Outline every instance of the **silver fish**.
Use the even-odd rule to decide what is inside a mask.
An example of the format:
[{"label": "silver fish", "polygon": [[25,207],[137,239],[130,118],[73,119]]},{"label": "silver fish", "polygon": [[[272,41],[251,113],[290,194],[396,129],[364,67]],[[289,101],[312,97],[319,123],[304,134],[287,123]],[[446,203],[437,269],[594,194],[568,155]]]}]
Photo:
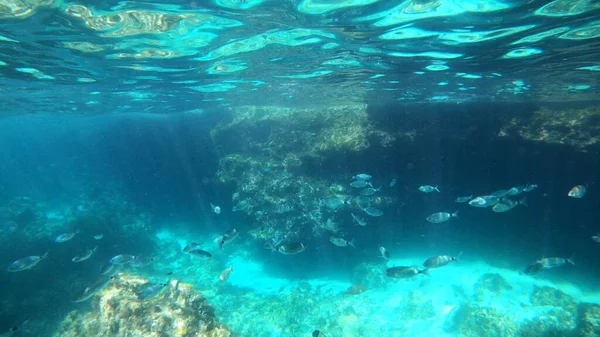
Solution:
[{"label": "silver fish", "polygon": [[367,181],[372,179],[372,176],[368,174],[358,174],[354,176],[353,175],[352,179],[359,180],[363,180]]},{"label": "silver fish", "polygon": [[587,191],[587,187],[582,185],[576,185],[578,186],[574,186],[568,193],[568,196],[574,198],[582,198],[586,195]]},{"label": "silver fish", "polygon": [[339,198],[333,197],[329,197],[331,198],[326,198],[321,200],[321,204],[322,204],[331,209],[336,209],[344,205],[348,205],[351,203],[350,202]]},{"label": "silver fish", "polygon": [[289,243],[280,245],[277,249],[277,251],[284,255],[294,255],[303,252],[306,248],[307,247],[304,243],[298,242],[292,242],[294,243]]},{"label": "silver fish", "polygon": [[124,265],[132,263],[136,258],[136,256],[125,254],[119,254],[110,259],[110,263],[118,265]]},{"label": "silver fish", "polygon": [[242,201],[241,201],[232,208],[233,213],[234,212],[246,210],[249,206],[249,202],[248,200],[244,200]]},{"label": "silver fish", "polygon": [[363,188],[369,186],[373,187],[371,186],[373,185],[369,182],[364,180],[355,180],[350,183],[350,186],[354,188]]},{"label": "silver fish", "polygon": [[367,214],[373,217],[378,217],[383,215],[384,214],[383,211],[380,210],[376,208],[370,207],[368,207],[363,209],[363,211]]},{"label": "silver fish", "polygon": [[97,234],[92,237],[96,240],[101,240],[104,236],[103,234]]},{"label": "silver fish", "polygon": [[101,276],[101,277],[84,289],[84,291],[75,297],[72,301],[76,303],[85,301],[92,297],[106,287],[114,278],[113,276]]},{"label": "silver fish", "polygon": [[432,268],[437,268],[445,266],[454,261],[458,261],[460,255],[460,253],[458,257],[449,256],[447,255],[443,255],[431,257],[424,261],[423,266],[429,269]]},{"label": "silver fish", "polygon": [[212,256],[212,254],[204,250],[200,249],[194,249],[187,252],[190,254],[198,257],[211,258]]},{"label": "silver fish", "polygon": [[219,244],[219,249],[222,249],[224,245],[231,242],[236,238],[238,237],[239,233],[235,228],[232,229],[224,233],[221,237],[220,241],[218,242]]},{"label": "silver fish", "polygon": [[388,260],[390,259],[390,255],[386,248],[382,246],[380,246],[379,249],[380,254],[383,259]]},{"label": "silver fish", "polygon": [[453,213],[452,214],[447,212],[440,212],[432,214],[426,218],[427,221],[433,223],[439,223],[447,221],[452,218],[458,218],[458,211],[457,211]]},{"label": "silver fish", "polygon": [[572,257],[567,259],[560,257],[553,257],[549,258],[543,258],[537,261],[536,262],[536,263],[540,263],[546,269],[554,268],[562,266],[567,263],[569,263],[573,265],[575,265],[574,260],[573,262]]},{"label": "silver fish", "polygon": [[536,262],[535,262],[530,265],[524,270],[524,274],[528,275],[532,275],[535,274],[544,269],[544,268],[543,264]]},{"label": "silver fish", "polygon": [[600,244],[600,234],[597,234],[591,237],[595,242],[599,242]]},{"label": "silver fish", "polygon": [[183,251],[187,253],[191,251],[191,250],[198,249],[202,246],[201,245],[197,243],[193,242],[191,242],[184,247]]},{"label": "silver fish", "polygon": [[430,193],[435,191],[440,192],[440,191],[438,188],[438,186],[424,185],[418,188],[419,191],[426,193]]},{"label": "silver fish", "polygon": [[456,203],[464,203],[469,201],[474,196],[472,195],[469,196],[457,197],[455,200]]},{"label": "silver fish", "polygon": [[381,185],[380,187],[376,189],[371,187],[366,188],[361,190],[360,193],[360,195],[365,196],[370,196],[374,194],[380,190],[381,189]]},{"label": "silver fish", "polygon": [[353,219],[357,224],[357,225],[362,226],[367,226],[367,224],[365,220],[361,217],[357,217],[352,212],[351,215]]},{"label": "silver fish", "polygon": [[7,331],[0,333],[0,337],[7,337],[12,336],[18,332],[19,331],[19,327],[14,326],[16,327],[12,327]]},{"label": "silver fish", "polygon": [[54,241],[58,243],[60,243],[65,242],[71,240],[77,233],[78,235],[78,231],[74,232],[64,233],[56,237]]},{"label": "silver fish", "polygon": [[332,236],[332,237],[329,238],[330,242],[339,247],[344,247],[351,246],[355,248],[356,248],[354,244],[354,239],[353,239],[350,241],[348,241],[342,238]]},{"label": "silver fish", "polygon": [[395,178],[393,179],[392,179],[389,185],[389,187],[392,187],[396,185],[397,181]]},{"label": "silver fish", "polygon": [[536,184],[529,184],[525,186],[523,190],[525,192],[529,192],[536,188],[538,188],[538,185]]},{"label": "silver fish", "polygon": [[508,190],[508,196],[513,196],[521,194],[525,189],[525,186],[516,186],[518,187],[513,187]]},{"label": "silver fish", "polygon": [[520,201],[516,201],[509,199],[504,199],[500,201],[492,207],[492,211],[499,213],[500,212],[506,212],[512,209],[518,205],[526,205],[526,199],[524,198]]},{"label": "silver fish", "polygon": [[88,259],[94,254],[98,247],[99,246],[95,246],[95,248],[86,251],[81,255],[79,255],[72,258],[72,262],[80,262],[84,261]]},{"label": "silver fish", "polygon": [[131,266],[137,268],[144,267],[150,265],[153,261],[154,263],[154,258],[146,256],[136,256],[134,260],[130,263]]},{"label": "silver fish", "polygon": [[115,266],[116,265],[109,262],[105,264],[104,264],[101,269],[100,272],[101,275],[107,275],[111,273],[115,267]]},{"label": "silver fish", "polygon": [[39,262],[47,257],[48,253],[46,253],[42,256],[29,256],[15,261],[5,269],[9,272],[17,272],[25,270],[30,269],[39,263]]},{"label": "silver fish", "polygon": [[148,282],[139,286],[139,287],[136,291],[138,298],[142,300],[150,298],[155,296],[159,294],[169,283],[169,281],[165,283],[152,283]]},{"label": "silver fish", "polygon": [[501,200],[497,197],[492,195],[487,195],[485,196],[480,196],[473,199],[469,201],[469,205],[473,206],[474,207],[490,207],[496,204]]},{"label": "silver fish", "polygon": [[386,269],[386,274],[388,277],[397,278],[410,278],[420,274],[424,274],[429,276],[428,269],[419,270],[418,268],[414,267],[400,266],[396,266],[398,267],[393,267]]}]

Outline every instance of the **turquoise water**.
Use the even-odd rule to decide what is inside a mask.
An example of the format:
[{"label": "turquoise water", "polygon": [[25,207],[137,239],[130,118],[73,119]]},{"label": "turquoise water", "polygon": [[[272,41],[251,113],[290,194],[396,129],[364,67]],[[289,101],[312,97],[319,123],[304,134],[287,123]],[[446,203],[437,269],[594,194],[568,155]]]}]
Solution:
[{"label": "turquoise water", "polygon": [[[0,336],[213,337],[233,336],[330,337],[379,336],[600,337],[600,237],[597,184],[600,170],[599,64],[600,5],[599,1],[336,0],[92,1],[45,0],[7,0],[0,2],[0,262]],[[448,265],[430,265],[429,258]]]}]

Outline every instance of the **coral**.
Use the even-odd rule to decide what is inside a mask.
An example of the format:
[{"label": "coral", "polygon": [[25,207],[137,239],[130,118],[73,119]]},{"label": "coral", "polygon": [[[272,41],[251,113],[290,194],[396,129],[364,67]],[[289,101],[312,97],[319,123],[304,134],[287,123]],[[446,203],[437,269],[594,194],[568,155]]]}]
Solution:
[{"label": "coral", "polygon": [[600,336],[600,304],[585,303],[581,303],[578,307],[577,337],[591,337]]},{"label": "coral", "polygon": [[494,274],[488,273],[481,276],[474,286],[474,296],[477,301],[482,301],[488,298],[498,298],[502,296],[504,292],[512,290],[512,286],[499,274]]},{"label": "coral", "polygon": [[600,108],[596,107],[592,107],[584,109],[573,109],[555,110],[543,107],[530,115],[519,115],[505,121],[498,136],[518,137],[530,140],[550,143],[565,144],[580,149],[585,149],[591,146],[596,145],[600,142]]},{"label": "coral", "polygon": [[104,336],[109,337],[132,336],[181,337],[185,336],[204,337],[221,337],[232,336],[231,332],[216,320],[213,309],[207,302],[192,286],[172,280],[155,296],[140,300],[139,292],[147,285],[148,280],[128,275],[121,274],[113,279],[112,283],[93,298],[93,311],[85,313],[73,311],[63,321],[54,336],[58,337],[75,336]]}]

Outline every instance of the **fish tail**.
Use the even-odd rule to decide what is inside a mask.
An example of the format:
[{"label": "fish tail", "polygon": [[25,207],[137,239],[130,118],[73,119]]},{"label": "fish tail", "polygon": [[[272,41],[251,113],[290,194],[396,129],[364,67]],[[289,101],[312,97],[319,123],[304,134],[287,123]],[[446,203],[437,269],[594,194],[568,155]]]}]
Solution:
[{"label": "fish tail", "polygon": [[46,252],[43,256],[42,255],[40,259],[45,259],[48,255],[49,252]]},{"label": "fish tail", "polygon": [[455,257],[455,261],[457,261],[457,263],[460,259],[463,253],[463,251],[459,252],[459,254]]},{"label": "fish tail", "polygon": [[355,238],[354,238],[348,242],[348,246],[349,245],[353,247],[356,248],[355,243]]},{"label": "fish tail", "polygon": [[422,270],[419,270],[419,273],[423,274],[430,277],[431,276],[429,272],[429,270],[430,269],[426,268]]},{"label": "fish tail", "polygon": [[575,265],[574,260],[573,260],[575,256],[575,253],[573,253],[570,258],[566,259],[567,262],[573,265]]},{"label": "fish tail", "polygon": [[458,215],[459,211],[455,211],[451,216],[458,219],[459,218]]}]

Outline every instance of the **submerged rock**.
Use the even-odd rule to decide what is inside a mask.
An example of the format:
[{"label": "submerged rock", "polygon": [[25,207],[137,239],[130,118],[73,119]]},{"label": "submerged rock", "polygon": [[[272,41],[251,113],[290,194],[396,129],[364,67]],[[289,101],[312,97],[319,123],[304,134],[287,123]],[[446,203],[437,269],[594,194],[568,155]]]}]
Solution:
[{"label": "submerged rock", "polygon": [[474,296],[477,301],[482,301],[487,298],[499,298],[505,293],[512,290],[513,288],[501,275],[497,274],[488,273],[481,276],[474,286]]},{"label": "submerged rock", "polygon": [[577,332],[576,336],[583,337],[591,337],[600,336],[600,304],[585,303],[581,303],[578,307],[578,313]]},{"label": "submerged rock", "polygon": [[121,274],[112,281],[110,285],[96,295],[93,299],[93,310],[89,312],[72,311],[63,321],[53,337],[62,337],[75,336],[79,337],[94,336],[117,337],[127,336],[212,337],[223,337],[232,336],[231,332],[217,321],[214,311],[205,298],[196,291],[191,285],[183,284],[173,280],[166,284],[163,290],[155,296],[142,300],[139,295],[140,291],[149,281],[145,279]]},{"label": "submerged rock", "polygon": [[458,336],[463,337],[514,337],[519,336],[518,331],[518,324],[516,323],[514,318],[497,310],[492,308],[478,307],[467,307],[462,317],[463,319],[458,325]]}]

